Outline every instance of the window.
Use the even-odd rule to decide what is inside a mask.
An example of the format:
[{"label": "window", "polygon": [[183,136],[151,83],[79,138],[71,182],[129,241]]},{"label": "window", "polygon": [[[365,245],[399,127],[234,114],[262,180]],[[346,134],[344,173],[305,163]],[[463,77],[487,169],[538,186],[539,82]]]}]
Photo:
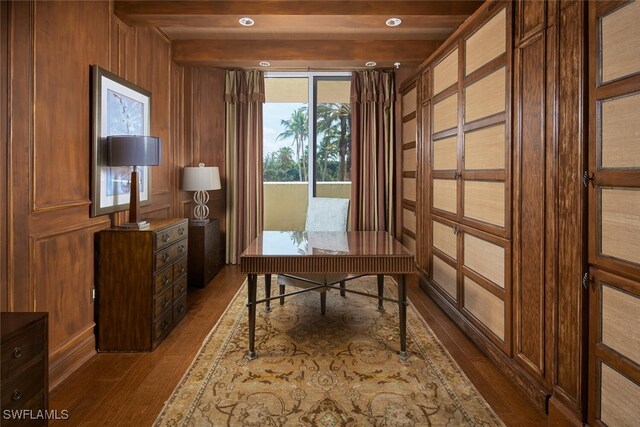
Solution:
[{"label": "window", "polygon": [[333,197],[350,198],[351,149],[350,73],[267,73],[265,80],[266,101],[263,109],[264,230],[303,230],[308,200],[313,197]]}]

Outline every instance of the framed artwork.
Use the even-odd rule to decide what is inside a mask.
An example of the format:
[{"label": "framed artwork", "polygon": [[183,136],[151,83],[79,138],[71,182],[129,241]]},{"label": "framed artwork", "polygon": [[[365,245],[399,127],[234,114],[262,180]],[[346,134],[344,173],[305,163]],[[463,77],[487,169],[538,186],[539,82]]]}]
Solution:
[{"label": "framed artwork", "polygon": [[[110,135],[147,135],[151,134],[150,112],[151,93],[98,66],[92,65],[92,139],[91,170],[91,217],[129,209],[131,167],[109,167],[107,161],[106,139]],[[151,204],[151,174],[148,166],[137,167],[140,179],[140,206]]]}]

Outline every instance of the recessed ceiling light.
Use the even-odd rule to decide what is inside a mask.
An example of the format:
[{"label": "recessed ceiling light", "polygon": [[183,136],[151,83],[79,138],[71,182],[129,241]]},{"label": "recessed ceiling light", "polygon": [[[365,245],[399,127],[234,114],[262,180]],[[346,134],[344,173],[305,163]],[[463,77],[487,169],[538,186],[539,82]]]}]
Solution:
[{"label": "recessed ceiling light", "polygon": [[265,67],[269,67],[271,65],[270,62],[265,61],[261,61],[259,64],[260,66]]},{"label": "recessed ceiling light", "polygon": [[393,17],[386,21],[386,25],[390,27],[394,27],[399,26],[402,22],[401,18]]},{"label": "recessed ceiling light", "polygon": [[365,63],[365,66],[369,67],[373,67],[377,65],[377,63],[373,61],[370,61]]},{"label": "recessed ceiling light", "polygon": [[396,62],[392,65],[394,65],[394,67],[398,69],[400,67],[401,63],[400,62]]},{"label": "recessed ceiling light", "polygon": [[254,21],[254,20],[248,17],[244,17],[239,19],[239,22],[241,25],[249,27],[249,26],[253,26],[255,22]]}]

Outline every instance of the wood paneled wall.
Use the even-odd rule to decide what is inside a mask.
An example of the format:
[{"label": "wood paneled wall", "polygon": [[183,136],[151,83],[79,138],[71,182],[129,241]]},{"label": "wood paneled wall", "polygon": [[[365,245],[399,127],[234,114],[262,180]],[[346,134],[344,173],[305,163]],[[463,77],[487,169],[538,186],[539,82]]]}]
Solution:
[{"label": "wood paneled wall", "polygon": [[[49,311],[50,383],[52,388],[95,353],[93,289],[94,285],[94,233],[126,220],[126,212],[89,218],[90,134],[90,65],[97,64],[152,92],[152,133],[161,137],[163,142],[162,166],[153,168],[152,204],[142,209],[145,217],[188,217],[192,194],[178,190],[182,167],[202,161],[209,165],[223,166],[224,105],[221,88],[224,81],[222,72],[186,70],[171,62],[171,45],[166,37],[154,29],[129,27],[113,15],[112,2],[51,2],[2,2],[0,17],[2,21],[1,65],[2,69],[2,136],[8,143],[2,145],[3,166],[0,185],[8,176],[7,193],[0,193],[7,208],[2,224],[0,308],[4,311]],[[211,207],[214,215],[221,217],[224,212],[224,195],[214,191]],[[194,110],[200,116],[192,119]]]},{"label": "wood paneled wall", "polygon": [[585,2],[577,1],[517,2],[488,1],[449,38],[403,85],[407,97],[414,79],[419,79],[417,156],[418,195],[416,245],[418,254],[428,254],[424,259],[417,257],[422,286],[540,408],[549,411],[551,421],[578,424],[586,419],[586,291],[579,285],[586,268],[586,191],[580,180],[585,167]]}]

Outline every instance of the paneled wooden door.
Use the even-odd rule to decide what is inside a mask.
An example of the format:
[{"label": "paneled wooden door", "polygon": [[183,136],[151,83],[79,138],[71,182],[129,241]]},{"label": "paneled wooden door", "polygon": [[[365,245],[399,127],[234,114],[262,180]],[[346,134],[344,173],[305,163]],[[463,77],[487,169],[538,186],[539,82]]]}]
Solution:
[{"label": "paneled wooden door", "polygon": [[628,2],[593,2],[589,4],[590,68],[589,86],[590,92],[589,135],[589,169],[584,176],[584,182],[589,188],[589,249],[590,277],[585,277],[585,285],[590,282],[589,421],[590,425],[638,425],[640,421],[640,310],[640,28],[637,24],[640,19],[640,0]]}]

